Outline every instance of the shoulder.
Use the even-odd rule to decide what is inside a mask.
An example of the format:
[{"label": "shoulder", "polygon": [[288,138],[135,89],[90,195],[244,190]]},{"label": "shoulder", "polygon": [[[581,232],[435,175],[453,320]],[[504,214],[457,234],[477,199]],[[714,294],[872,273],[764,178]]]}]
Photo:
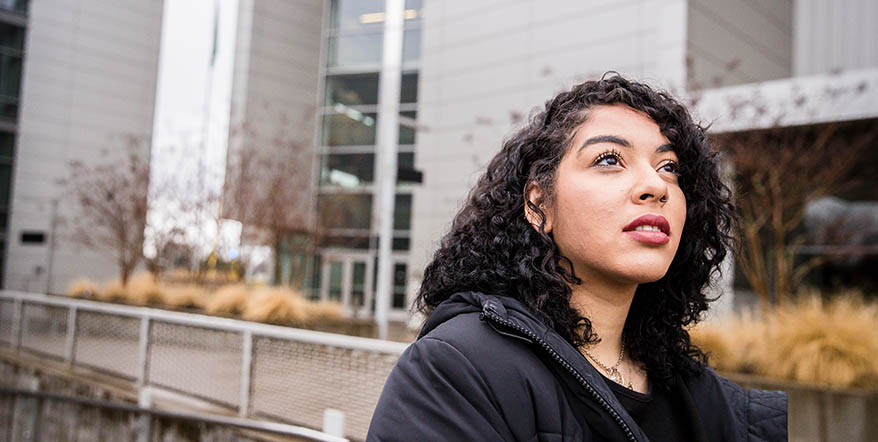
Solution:
[{"label": "shoulder", "polygon": [[722,393],[735,420],[736,440],[765,441],[786,440],[787,432],[788,397],[786,393],[782,391],[747,389],[728,379],[719,375],[706,366],[701,376],[696,376],[692,383],[696,390],[702,394],[711,392]]},{"label": "shoulder", "polygon": [[[397,435],[405,435],[407,440],[527,440],[541,429],[535,420],[534,392],[539,392],[539,397],[551,395],[545,388],[552,380],[546,369],[525,343],[498,334],[474,312],[457,315],[438,326],[412,344],[403,354],[387,380],[374,413],[368,440],[397,439]],[[557,398],[546,402],[558,404]]]},{"label": "shoulder", "polygon": [[498,332],[487,322],[481,320],[478,311],[458,315],[441,324],[411,345],[413,352],[425,353],[417,350],[434,349],[438,347],[447,347],[446,351],[437,353],[428,352],[424,356],[430,359],[441,359],[432,362],[439,364],[456,362],[441,360],[445,352],[453,352],[466,361],[470,369],[474,370],[488,383],[509,386],[509,382],[523,381],[537,376],[546,369],[527,341]]}]

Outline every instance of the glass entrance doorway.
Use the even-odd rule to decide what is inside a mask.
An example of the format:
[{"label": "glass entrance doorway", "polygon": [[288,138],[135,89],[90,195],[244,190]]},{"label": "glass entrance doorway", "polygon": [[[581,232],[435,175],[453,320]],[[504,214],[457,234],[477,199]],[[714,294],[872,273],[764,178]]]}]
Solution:
[{"label": "glass entrance doorway", "polygon": [[[377,259],[374,254],[330,253],[325,252],[321,257],[319,299],[325,301],[332,301],[340,303],[345,314],[353,318],[371,317],[375,310],[375,293],[377,282]],[[393,287],[390,302],[390,310],[404,313],[408,307],[405,297],[407,274],[407,259],[403,256],[394,256],[393,261],[392,277]]]}]

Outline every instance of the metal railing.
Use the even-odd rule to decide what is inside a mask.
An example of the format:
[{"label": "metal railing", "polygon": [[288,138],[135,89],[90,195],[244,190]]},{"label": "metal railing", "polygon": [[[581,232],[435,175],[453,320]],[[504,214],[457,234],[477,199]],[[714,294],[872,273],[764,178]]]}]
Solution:
[{"label": "metal railing", "polygon": [[[333,436],[307,428],[284,424],[200,413],[162,410],[131,404],[55,393],[5,388],[0,387],[0,408],[7,411],[4,422],[12,424],[0,427],[0,440],[39,441],[75,440],[95,427],[101,428],[100,435],[115,440],[129,439],[139,441],[165,440],[165,436],[159,439],[156,434],[167,436],[168,430],[179,428],[178,423],[185,423],[194,428],[206,431],[199,435],[198,440],[231,440],[235,435],[228,430],[247,430],[261,434],[270,434],[323,442],[345,442],[349,439]],[[89,415],[102,421],[82,423],[82,415]],[[58,404],[68,404],[74,407],[59,407]],[[95,413],[91,410],[102,410],[106,413]]]},{"label": "metal railing", "polygon": [[10,291],[0,291],[0,343],[14,350],[64,362],[70,366],[85,367],[130,380],[142,387],[153,386],[172,390],[237,409],[240,417],[259,417],[321,429],[325,410],[334,409],[345,413],[345,434],[358,439],[364,438],[384,380],[408,344],[269,325],[218,317]]}]

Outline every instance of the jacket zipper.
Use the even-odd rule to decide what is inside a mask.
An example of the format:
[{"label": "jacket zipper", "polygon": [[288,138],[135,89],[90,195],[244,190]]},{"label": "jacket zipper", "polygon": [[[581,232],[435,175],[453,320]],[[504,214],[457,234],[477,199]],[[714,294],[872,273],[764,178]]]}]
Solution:
[{"label": "jacket zipper", "polygon": [[493,321],[517,331],[527,336],[532,340],[537,343],[545,350],[563,367],[572,374],[577,381],[593,396],[602,407],[608,411],[613,418],[621,427],[629,440],[633,442],[638,442],[629,426],[624,421],[617,411],[599,395],[592,385],[588,383],[576,369],[572,367],[569,362],[562,357],[546,342],[529,330],[502,318],[492,310],[483,310],[482,315],[487,317]]}]

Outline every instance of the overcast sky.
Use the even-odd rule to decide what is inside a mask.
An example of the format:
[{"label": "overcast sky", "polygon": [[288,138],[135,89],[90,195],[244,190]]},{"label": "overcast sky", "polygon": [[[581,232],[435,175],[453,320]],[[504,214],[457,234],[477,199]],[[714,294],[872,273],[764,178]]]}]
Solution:
[{"label": "overcast sky", "polygon": [[[198,164],[203,159],[205,167],[204,191],[220,191],[224,172],[228,134],[229,106],[231,87],[238,0],[164,0],[164,7],[151,163],[151,179],[153,183],[163,183],[171,180],[184,188],[187,194],[197,191]],[[150,215],[150,222],[160,222],[169,215],[163,211],[174,210],[169,205],[157,204],[157,212]],[[215,14],[218,14],[217,52],[213,67],[210,62],[214,37]],[[205,226],[207,230],[202,235],[213,237],[212,226]],[[206,103],[205,97],[208,92],[211,96]]]}]

